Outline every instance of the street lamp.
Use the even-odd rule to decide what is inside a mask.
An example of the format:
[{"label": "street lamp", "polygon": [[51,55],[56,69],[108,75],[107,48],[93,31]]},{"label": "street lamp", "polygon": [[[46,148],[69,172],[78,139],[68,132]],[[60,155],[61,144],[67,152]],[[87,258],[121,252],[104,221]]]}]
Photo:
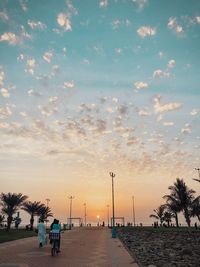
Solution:
[{"label": "street lamp", "polygon": [[134,200],[134,196],[132,196],[133,204],[133,224],[135,227],[135,213]]},{"label": "street lamp", "polygon": [[47,209],[48,207],[50,200],[49,198],[46,198],[47,205]]},{"label": "street lamp", "polygon": [[73,198],[75,197],[71,196],[67,198],[71,199],[70,200],[70,224],[69,228],[71,231],[72,226],[71,228],[72,222],[71,224],[72,220],[71,217],[72,219],[72,199],[75,199]]},{"label": "street lamp", "polygon": [[200,168],[196,168],[194,169],[198,172],[199,178],[199,179],[193,178],[193,180],[200,182],[200,172]]},{"label": "street lamp", "polygon": [[[50,199],[48,198],[46,198],[47,206],[47,213],[48,211],[48,210]],[[47,217],[46,219],[46,228],[47,226]]]},{"label": "street lamp", "polygon": [[86,212],[86,203],[82,204],[84,205],[84,211],[85,223],[85,227],[86,225],[86,215],[87,217]]},{"label": "street lamp", "polygon": [[109,205],[105,206],[107,207],[107,222],[109,228]]},{"label": "street lamp", "polygon": [[115,219],[114,204],[114,184],[113,179],[115,176],[116,175],[112,172],[110,172],[110,175],[112,179],[112,214],[113,212],[112,220],[113,224],[112,222],[112,238],[116,238],[116,232],[115,223]]}]

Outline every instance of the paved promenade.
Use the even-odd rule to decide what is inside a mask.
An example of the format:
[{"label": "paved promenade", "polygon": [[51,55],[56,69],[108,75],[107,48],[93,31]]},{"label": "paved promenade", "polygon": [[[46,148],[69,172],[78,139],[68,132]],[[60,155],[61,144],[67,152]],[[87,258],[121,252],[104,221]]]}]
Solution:
[{"label": "paved promenade", "polygon": [[50,251],[50,244],[40,249],[38,246],[37,237],[28,238],[0,244],[0,267],[138,267],[138,266],[123,246],[119,239],[112,239],[110,230],[106,228],[99,228],[79,228],[64,232],[61,237],[61,252],[56,256],[52,257]]}]

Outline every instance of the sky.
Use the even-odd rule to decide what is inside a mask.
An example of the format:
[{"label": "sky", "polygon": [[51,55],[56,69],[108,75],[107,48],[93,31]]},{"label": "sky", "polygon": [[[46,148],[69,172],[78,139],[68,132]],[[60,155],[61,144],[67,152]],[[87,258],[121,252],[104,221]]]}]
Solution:
[{"label": "sky", "polygon": [[[124,217],[126,221],[132,222],[133,195],[137,223],[151,224],[153,220],[148,217],[156,207],[164,203],[162,196],[169,193],[168,187],[174,183],[177,177],[183,178],[187,185],[200,193],[200,186],[191,178],[199,178],[194,168],[200,167],[200,87],[199,83],[200,71],[200,0],[170,0],[166,1],[152,0],[16,0],[0,0],[0,176],[1,192],[9,192],[22,193],[29,196],[29,200],[46,202],[47,197],[54,216],[65,222],[69,214],[70,195],[74,197],[72,204],[72,217],[84,217],[84,203],[86,203],[87,222],[97,222],[97,215],[106,222],[108,209],[112,212],[111,178],[108,172],[114,172],[115,216]],[[26,213],[21,216],[27,220]]]}]

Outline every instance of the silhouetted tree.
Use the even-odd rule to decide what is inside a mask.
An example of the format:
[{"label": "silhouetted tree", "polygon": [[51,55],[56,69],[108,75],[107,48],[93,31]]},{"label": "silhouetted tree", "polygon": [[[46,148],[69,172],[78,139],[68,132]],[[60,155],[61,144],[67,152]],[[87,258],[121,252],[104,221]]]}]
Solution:
[{"label": "silhouetted tree", "polygon": [[33,230],[34,220],[34,216],[37,215],[39,214],[37,213],[41,210],[40,209],[44,207],[44,204],[41,204],[41,202],[35,202],[37,201],[31,202],[32,201],[28,201],[24,203],[22,207],[22,209],[31,215],[30,222],[30,230]]},{"label": "silhouetted tree", "polygon": [[28,198],[27,196],[20,193],[16,194],[17,193],[10,193],[4,194],[6,193],[1,193],[0,198],[1,202],[0,204],[2,207],[2,213],[6,214],[7,216],[7,231],[9,231],[11,226],[11,224],[13,220],[13,216],[22,205],[24,201]]},{"label": "silhouetted tree", "polygon": [[177,196],[170,195],[167,195],[163,196],[164,200],[165,198],[167,203],[166,206],[169,212],[170,212],[174,214],[175,221],[176,223],[176,227],[179,227],[178,216],[178,214],[182,209],[180,201],[175,197]]},{"label": "silhouetted tree", "polygon": [[49,217],[53,217],[53,213],[52,213],[50,208],[44,205],[42,205],[38,211],[37,214],[39,217],[41,219],[45,221],[47,221],[48,216]]},{"label": "silhouetted tree", "polygon": [[192,203],[191,216],[194,217],[196,216],[200,222],[200,196],[198,196],[198,197],[194,199]]},{"label": "silhouetted tree", "polygon": [[191,221],[191,206],[194,199],[194,195],[195,191],[193,189],[189,189],[186,185],[182,178],[181,179],[177,178],[173,185],[168,187],[168,188],[171,192],[171,196],[173,196],[177,203],[180,203],[181,212],[182,210],[187,224],[189,228],[190,227]]},{"label": "silhouetted tree", "polygon": [[164,221],[164,218],[165,208],[166,210],[165,205],[160,205],[158,208],[153,210],[155,214],[150,214],[149,216],[150,218],[154,218],[160,221],[161,226],[162,225]]}]

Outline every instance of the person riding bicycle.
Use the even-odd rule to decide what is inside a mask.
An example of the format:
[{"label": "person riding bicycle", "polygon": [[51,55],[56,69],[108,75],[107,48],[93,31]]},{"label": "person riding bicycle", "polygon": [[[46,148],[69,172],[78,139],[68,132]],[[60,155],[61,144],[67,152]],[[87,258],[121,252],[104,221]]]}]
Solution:
[{"label": "person riding bicycle", "polygon": [[60,234],[61,230],[61,225],[59,224],[59,220],[55,219],[54,220],[50,227],[52,233],[59,233],[58,248],[58,252],[60,252],[60,244],[61,238]]}]

